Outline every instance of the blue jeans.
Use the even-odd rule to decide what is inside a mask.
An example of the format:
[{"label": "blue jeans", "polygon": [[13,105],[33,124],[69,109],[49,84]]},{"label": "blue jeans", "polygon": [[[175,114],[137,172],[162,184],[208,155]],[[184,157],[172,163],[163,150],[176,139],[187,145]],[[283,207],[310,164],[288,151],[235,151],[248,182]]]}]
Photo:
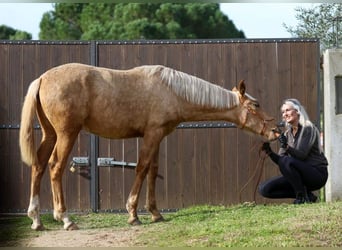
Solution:
[{"label": "blue jeans", "polygon": [[259,191],[262,196],[269,198],[296,198],[297,193],[301,193],[303,194],[307,191],[312,191],[317,190],[323,187],[326,183],[328,176],[327,167],[323,166],[315,166],[309,165],[304,162],[288,156],[280,156],[278,163],[279,169],[282,175],[267,180],[259,185]]}]

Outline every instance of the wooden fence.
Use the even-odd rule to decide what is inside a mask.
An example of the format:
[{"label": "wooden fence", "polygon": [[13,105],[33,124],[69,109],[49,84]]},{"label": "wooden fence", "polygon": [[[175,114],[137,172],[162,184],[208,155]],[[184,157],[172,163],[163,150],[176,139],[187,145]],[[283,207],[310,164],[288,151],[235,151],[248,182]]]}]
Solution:
[{"label": "wooden fence", "polygon": [[[0,190],[0,213],[25,212],[29,203],[30,169],[21,162],[18,141],[21,107],[29,83],[51,67],[70,62],[77,62],[110,68],[125,69],[146,64],[162,64],[196,76],[230,89],[234,87],[240,79],[245,79],[248,93],[259,99],[262,107],[271,115],[280,120],[279,108],[283,99],[291,97],[299,99],[306,107],[310,118],[319,125],[320,94],[319,79],[319,42],[314,39],[288,39],[284,40],[198,40],[148,41],[126,41],[56,42],[30,41],[22,42],[0,41],[0,182],[3,186]],[[243,191],[242,188],[253,174],[259,158],[258,154],[259,138],[249,135],[228,124],[219,121],[214,123],[199,123],[185,124],[163,140],[161,145],[159,174],[164,177],[157,180],[157,197],[158,207],[163,210],[177,209],[197,204],[220,204],[225,205],[254,200],[254,191],[257,184],[254,178]],[[63,180],[67,206],[70,211],[98,210],[103,211],[118,211],[125,210],[125,204],[134,176],[134,168],[121,166],[98,166],[97,158],[114,158],[118,161],[137,162],[141,139],[111,140],[100,138],[85,132],[81,132],[70,156],[69,163],[77,157],[87,159],[88,163],[75,165],[73,173],[67,166]],[[48,211],[52,209],[51,191],[47,169],[41,188],[41,209]],[[264,165],[261,181],[279,173],[277,169],[268,159]],[[271,202],[256,194],[256,202],[261,203]],[[143,208],[145,197],[143,189],[139,205]],[[37,122],[36,136],[40,139],[41,133]],[[272,147],[277,151],[277,143]]]}]

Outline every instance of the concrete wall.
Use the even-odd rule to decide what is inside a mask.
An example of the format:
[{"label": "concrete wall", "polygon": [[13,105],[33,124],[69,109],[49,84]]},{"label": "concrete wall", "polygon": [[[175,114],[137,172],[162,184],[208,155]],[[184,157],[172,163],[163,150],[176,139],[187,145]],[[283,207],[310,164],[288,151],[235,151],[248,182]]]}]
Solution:
[{"label": "concrete wall", "polygon": [[342,76],[342,49],[329,49],[324,52],[324,112],[325,118],[324,127],[325,149],[325,153],[329,162],[329,178],[326,187],[326,197],[327,201],[342,200],[342,114],[336,114],[335,111],[336,105],[335,82],[335,76]]}]

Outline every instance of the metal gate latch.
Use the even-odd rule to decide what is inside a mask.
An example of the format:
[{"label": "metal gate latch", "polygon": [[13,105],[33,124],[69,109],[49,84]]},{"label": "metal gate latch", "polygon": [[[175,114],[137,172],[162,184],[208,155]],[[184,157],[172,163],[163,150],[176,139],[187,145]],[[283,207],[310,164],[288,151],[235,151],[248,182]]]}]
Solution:
[{"label": "metal gate latch", "polygon": [[[119,166],[135,168],[137,165],[137,163],[121,161],[117,161],[113,158],[97,158],[97,166],[99,167],[103,166],[108,167]],[[73,157],[72,161],[70,163],[70,170],[71,172],[75,172],[76,171],[76,167],[87,167],[90,165],[89,161],[89,157]]]},{"label": "metal gate latch", "polygon": [[78,166],[80,167],[85,166],[89,166],[89,157],[73,157],[72,161],[70,163],[70,170],[71,172],[75,172],[76,168],[74,167]]},{"label": "metal gate latch", "polygon": [[113,158],[98,158],[97,161],[97,165],[100,166],[121,166],[132,167],[136,167],[137,165],[137,163],[121,161],[117,161]]}]

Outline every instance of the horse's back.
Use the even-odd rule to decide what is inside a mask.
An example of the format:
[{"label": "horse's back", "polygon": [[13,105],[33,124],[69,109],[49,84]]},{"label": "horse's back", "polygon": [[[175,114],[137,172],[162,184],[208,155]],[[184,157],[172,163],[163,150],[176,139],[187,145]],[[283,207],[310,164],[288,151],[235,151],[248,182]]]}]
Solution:
[{"label": "horse's back", "polygon": [[74,63],[56,67],[51,69],[42,75],[42,83],[40,91],[40,97],[42,106],[47,116],[57,129],[63,130],[66,127],[81,127],[91,132],[105,137],[114,138],[124,138],[129,137],[142,136],[146,127],[153,120],[163,122],[164,116],[164,110],[168,116],[174,102],[170,96],[165,85],[156,83],[154,76],[147,74],[143,67],[139,67],[128,70],[115,70]]}]

